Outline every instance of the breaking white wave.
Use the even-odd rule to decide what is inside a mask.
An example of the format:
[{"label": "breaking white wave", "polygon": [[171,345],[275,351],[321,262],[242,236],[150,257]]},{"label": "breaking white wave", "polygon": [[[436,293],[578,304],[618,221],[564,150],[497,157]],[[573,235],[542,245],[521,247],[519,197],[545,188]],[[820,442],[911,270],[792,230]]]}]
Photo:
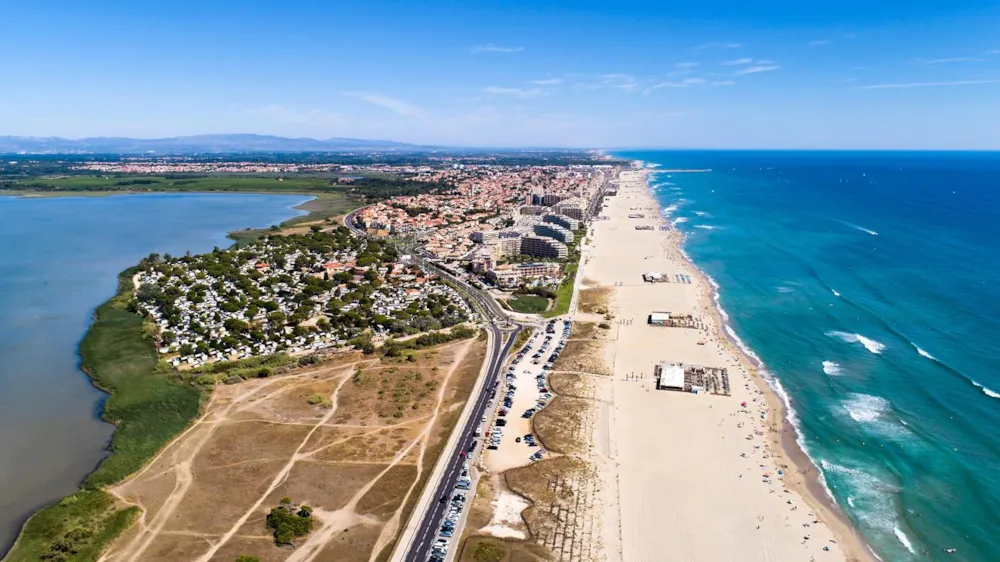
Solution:
[{"label": "breaking white wave", "polygon": [[670,223],[674,226],[687,222],[688,219],[684,217],[680,217],[675,219]]},{"label": "breaking white wave", "polygon": [[857,230],[877,237],[879,233],[871,229],[866,228],[846,221],[842,221],[838,220],[838,222]]},{"label": "breaking white wave", "polygon": [[835,297],[840,297],[841,295],[838,291],[831,289],[831,291]]},{"label": "breaking white wave", "polygon": [[835,362],[831,361],[823,361],[822,366],[824,373],[830,376],[836,376],[841,374],[841,369],[839,364]]},{"label": "breaking white wave", "polygon": [[990,397],[1000,399],[1000,393],[996,392],[977,382],[973,380],[972,384],[981,389],[983,393]]},{"label": "breaking white wave", "polygon": [[876,340],[857,334],[838,331],[831,331],[826,333],[827,336],[832,337],[836,337],[847,343],[860,343],[870,352],[877,355],[882,353],[886,346],[882,343]]},{"label": "breaking white wave", "polygon": [[904,547],[912,554],[917,554],[908,538],[905,534],[898,526],[894,526],[893,531],[897,538]]},{"label": "breaking white wave", "polygon": [[884,416],[890,409],[890,405],[888,401],[883,398],[871,395],[857,393],[853,393],[850,398],[844,401],[843,405],[850,417],[855,421],[861,423],[875,422]]},{"label": "breaking white wave", "polygon": [[794,288],[785,286],[780,286],[776,289],[779,293],[786,294],[794,292]]},{"label": "breaking white wave", "polygon": [[928,359],[938,362],[938,359],[916,345],[911,343],[918,353],[920,355]]},{"label": "breaking white wave", "polygon": [[898,510],[893,499],[898,490],[890,484],[891,476],[881,477],[869,472],[821,460],[821,472],[828,475],[834,486],[847,496],[847,502],[863,526],[887,535],[892,533],[899,537],[899,527]]},{"label": "breaking white wave", "polygon": [[694,211],[695,214],[700,217],[708,215],[707,214],[707,213],[703,211]]},{"label": "breaking white wave", "polygon": [[662,214],[669,217],[670,215],[678,209],[678,205],[669,205],[662,210]]},{"label": "breaking white wave", "polygon": [[714,230],[718,228],[718,227],[710,225],[694,225],[694,228],[702,229],[707,230]]}]

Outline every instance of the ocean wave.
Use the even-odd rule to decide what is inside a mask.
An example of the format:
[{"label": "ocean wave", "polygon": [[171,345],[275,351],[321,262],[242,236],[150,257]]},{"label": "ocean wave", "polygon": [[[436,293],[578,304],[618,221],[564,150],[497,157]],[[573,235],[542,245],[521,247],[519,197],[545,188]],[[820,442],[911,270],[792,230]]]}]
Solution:
[{"label": "ocean wave", "polygon": [[719,227],[715,226],[709,225],[694,225],[694,228],[702,229],[707,230],[715,230]]},{"label": "ocean wave", "polygon": [[1000,393],[996,392],[972,379],[972,384],[981,389],[983,393],[990,397],[1000,399]]},{"label": "ocean wave", "polygon": [[893,531],[900,543],[912,554],[916,554],[916,553],[910,541],[906,535],[898,526],[894,526]]},{"label": "ocean wave", "polygon": [[822,366],[824,373],[830,376],[836,376],[842,373],[840,365],[838,363],[831,361],[823,361]]},{"label": "ocean wave", "polygon": [[844,401],[843,405],[849,416],[855,421],[861,423],[875,422],[881,418],[890,411],[891,407],[888,401],[883,398],[871,395],[859,393],[853,393],[850,398]]},{"label": "ocean wave", "polygon": [[685,223],[688,219],[685,217],[680,217],[671,221],[671,225],[675,226],[679,224]]},{"label": "ocean wave", "polygon": [[779,293],[786,294],[794,292],[795,289],[791,287],[784,286],[780,286],[776,288]]},{"label": "ocean wave", "polygon": [[877,236],[880,234],[875,231],[856,224],[845,221],[834,219],[838,222],[861,232],[869,234],[873,236]]},{"label": "ocean wave", "polygon": [[876,340],[857,334],[838,331],[826,332],[826,336],[838,338],[847,343],[860,343],[870,352],[877,355],[882,353],[886,346],[882,343]]},{"label": "ocean wave", "polygon": [[673,204],[663,208],[662,213],[663,215],[668,217],[674,212],[678,209],[678,205]]},{"label": "ocean wave", "polygon": [[848,504],[862,525],[885,535],[894,534],[899,527],[898,511],[893,498],[899,489],[888,484],[892,477],[888,475],[884,478],[865,469],[854,468],[824,460],[820,461],[821,473],[826,473],[835,487],[846,495]]},{"label": "ocean wave", "polygon": [[935,357],[915,344],[911,343],[911,344],[916,350],[918,354],[926,358],[936,362],[940,361]]},{"label": "ocean wave", "polygon": [[701,211],[694,211],[694,214],[700,217],[707,216],[708,214],[707,212]]},{"label": "ocean wave", "polygon": [[830,289],[832,293],[835,297],[840,297],[841,295],[838,291],[831,289]]}]

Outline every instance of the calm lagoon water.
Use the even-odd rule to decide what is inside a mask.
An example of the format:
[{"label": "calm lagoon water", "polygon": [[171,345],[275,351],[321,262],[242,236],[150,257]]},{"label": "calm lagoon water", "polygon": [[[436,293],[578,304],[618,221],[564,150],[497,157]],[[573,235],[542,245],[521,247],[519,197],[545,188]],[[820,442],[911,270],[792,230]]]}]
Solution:
[{"label": "calm lagoon water", "polygon": [[689,152],[634,152],[623,155],[661,165],[661,169],[711,169],[705,173],[655,173],[650,181],[666,215],[686,235],[685,248],[690,257],[720,285],[720,300],[737,335],[762,359],[787,393],[807,451],[819,467],[834,498],[883,560],[941,559],[971,561],[1000,561],[1000,242],[1000,153],[774,152]]},{"label": "calm lagoon water", "polygon": [[177,254],[208,252],[215,246],[228,247],[227,231],[265,227],[304,213],[292,208],[306,201],[308,197],[247,194],[145,194],[104,197],[44,198],[0,197],[0,337],[0,554],[7,551],[25,518],[33,511],[71,492],[104,456],[113,427],[99,420],[103,393],[93,388],[79,367],[78,344],[89,325],[94,308],[115,294],[118,273],[152,252]]}]

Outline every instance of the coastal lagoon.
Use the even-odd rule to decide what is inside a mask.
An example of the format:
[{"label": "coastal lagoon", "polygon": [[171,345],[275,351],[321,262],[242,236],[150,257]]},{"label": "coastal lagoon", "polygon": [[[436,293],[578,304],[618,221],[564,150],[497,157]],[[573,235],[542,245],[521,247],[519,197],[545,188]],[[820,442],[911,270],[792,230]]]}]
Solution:
[{"label": "coastal lagoon", "polygon": [[942,559],[944,549],[956,549],[954,560],[997,560],[1000,553],[1000,371],[996,366],[1000,351],[1000,166],[999,153],[771,152],[629,152],[619,155],[657,164],[660,169],[711,170],[698,173],[659,172],[651,176],[653,191],[669,220],[686,235],[685,251],[719,286],[719,303],[728,315],[732,333],[760,358],[793,409],[792,422],[800,429],[800,442],[817,465],[832,496],[883,560]]},{"label": "coastal lagoon", "polygon": [[92,319],[93,309],[116,293],[118,273],[153,252],[174,254],[200,253],[231,244],[225,235],[235,230],[266,227],[305,213],[294,208],[311,198],[303,196],[277,196],[254,194],[144,194],[101,197],[38,198],[0,197],[0,221],[5,238],[0,254],[0,389],[0,548],[5,554],[25,519],[35,510],[71,493],[104,456],[114,427],[99,420],[104,394],[94,388],[79,367],[78,345]]}]

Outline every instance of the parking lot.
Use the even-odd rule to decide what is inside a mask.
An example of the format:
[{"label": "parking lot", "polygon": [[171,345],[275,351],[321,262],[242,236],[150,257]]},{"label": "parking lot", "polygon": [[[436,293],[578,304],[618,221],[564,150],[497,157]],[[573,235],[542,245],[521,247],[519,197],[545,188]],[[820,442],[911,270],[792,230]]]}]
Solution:
[{"label": "parking lot", "polygon": [[439,502],[448,504],[448,510],[440,525],[429,562],[443,562],[454,558],[458,542],[454,535],[459,535],[471,501],[475,495],[476,470],[474,465],[478,454],[480,465],[493,474],[543,459],[545,454],[532,433],[531,417],[554,397],[547,387],[547,373],[562,350],[569,333],[570,325],[568,321],[550,321],[520,349],[494,386],[488,390],[490,397],[486,411],[475,434],[476,439],[470,447],[459,453],[465,458],[458,483],[451,493],[438,498]]},{"label": "parking lot", "polygon": [[547,373],[562,350],[569,333],[569,322],[552,321],[547,323],[543,331],[536,333],[517,354],[503,376],[493,398],[493,418],[487,421],[487,427],[484,431],[487,449],[480,463],[491,473],[498,473],[539,460],[547,454],[541,447],[533,433],[531,419],[536,412],[547,405],[553,397],[548,385]]}]

